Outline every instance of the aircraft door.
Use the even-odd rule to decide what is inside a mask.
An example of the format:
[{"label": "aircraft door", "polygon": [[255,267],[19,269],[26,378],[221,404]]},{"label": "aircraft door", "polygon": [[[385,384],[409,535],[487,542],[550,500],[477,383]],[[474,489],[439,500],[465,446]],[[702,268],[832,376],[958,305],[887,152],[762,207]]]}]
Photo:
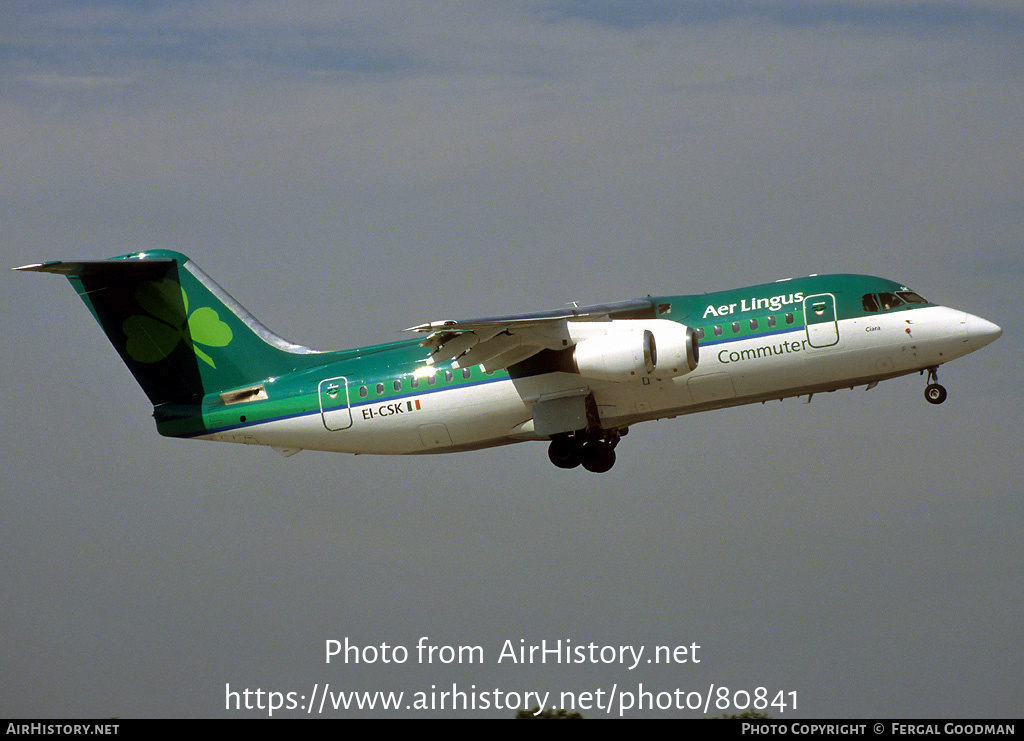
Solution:
[{"label": "aircraft door", "polygon": [[321,381],[319,385],[319,397],[323,423],[326,429],[333,431],[342,430],[351,427],[352,421],[347,383],[347,377],[336,377]]},{"label": "aircraft door", "polygon": [[838,344],[839,338],[834,295],[830,294],[820,294],[806,297],[803,303],[806,331],[809,344],[813,347],[828,347]]}]

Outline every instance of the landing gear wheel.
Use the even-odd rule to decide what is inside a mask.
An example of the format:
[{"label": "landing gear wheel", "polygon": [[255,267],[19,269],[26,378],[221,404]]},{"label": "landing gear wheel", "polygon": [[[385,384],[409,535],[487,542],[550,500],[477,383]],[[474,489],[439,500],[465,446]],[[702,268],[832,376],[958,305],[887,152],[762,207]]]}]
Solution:
[{"label": "landing gear wheel", "polygon": [[594,440],[584,444],[580,450],[580,456],[583,467],[588,471],[595,473],[604,473],[612,468],[616,459],[616,455],[611,444],[603,440]]},{"label": "landing gear wheel", "polygon": [[548,452],[550,461],[557,467],[565,469],[571,469],[579,466],[581,462],[579,450],[570,438],[566,437],[557,437],[551,440]]},{"label": "landing gear wheel", "polygon": [[937,383],[931,383],[925,389],[924,394],[927,401],[933,404],[941,404],[947,399],[947,392],[945,388]]}]

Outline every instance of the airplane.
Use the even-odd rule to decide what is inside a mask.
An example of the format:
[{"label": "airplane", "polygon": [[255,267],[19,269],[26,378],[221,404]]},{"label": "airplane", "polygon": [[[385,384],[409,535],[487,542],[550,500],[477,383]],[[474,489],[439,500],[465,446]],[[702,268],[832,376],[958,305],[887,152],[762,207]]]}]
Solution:
[{"label": "airplane", "polygon": [[927,373],[926,400],[938,405],[948,394],[937,382],[937,367],[991,343],[1002,334],[999,326],[982,318],[930,302],[898,282],[864,275],[815,275],[715,293],[655,297],[505,316],[427,322],[408,329],[415,338],[349,350],[321,352],[287,341],[265,327],[187,257],[174,251],[154,250],[94,261],[39,263],[14,269],[66,275],[152,403],[160,435],[270,446],[287,456],[304,449],[366,454],[423,454],[465,451],[532,440],[548,441],[549,460],[559,468],[605,473],[615,464],[617,443],[635,423],[715,409],[862,386],[873,389],[880,381],[914,373]]}]

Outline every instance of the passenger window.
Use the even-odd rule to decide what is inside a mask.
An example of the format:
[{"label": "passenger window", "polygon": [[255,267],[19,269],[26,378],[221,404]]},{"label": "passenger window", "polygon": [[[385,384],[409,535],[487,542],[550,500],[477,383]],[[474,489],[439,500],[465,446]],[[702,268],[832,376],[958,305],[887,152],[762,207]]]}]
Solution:
[{"label": "passenger window", "polygon": [[427,376],[427,381],[428,385],[434,385],[436,381],[436,372],[434,372]]},{"label": "passenger window", "polygon": [[418,388],[419,383],[419,379],[415,375],[410,378],[410,382],[411,388],[415,389]]},{"label": "passenger window", "polygon": [[471,374],[470,369],[468,368],[463,368],[462,371],[462,375],[464,379],[469,379]]},{"label": "passenger window", "polygon": [[714,335],[717,337],[721,337],[723,333],[723,328],[719,325],[715,325],[714,328]]},{"label": "passenger window", "polygon": [[775,327],[777,323],[776,318],[774,315],[767,317],[767,325],[770,329],[771,328]]},{"label": "passenger window", "polygon": [[864,295],[862,299],[862,305],[865,312],[879,312],[879,306],[876,296],[870,293]]},{"label": "passenger window", "polygon": [[383,395],[385,388],[384,384],[382,383],[378,383],[376,387],[376,393],[379,395]]},{"label": "passenger window", "polygon": [[367,397],[368,393],[368,390],[366,386],[361,386],[359,390],[359,395],[362,399],[363,398]]},{"label": "passenger window", "polygon": [[398,379],[394,380],[393,385],[394,391],[401,391],[401,386],[402,384],[401,379]]},{"label": "passenger window", "polygon": [[445,370],[445,378],[446,382],[452,382],[454,377],[453,372],[452,370],[448,369],[449,370]]},{"label": "passenger window", "polygon": [[886,311],[904,304],[903,300],[894,294],[890,293],[880,293],[879,298],[881,303],[882,309]]},{"label": "passenger window", "polygon": [[703,339],[705,335],[705,330],[702,328],[698,328],[700,329],[696,329],[695,333],[698,340]]},{"label": "passenger window", "polygon": [[749,326],[751,330],[757,330],[758,328],[758,320],[756,319],[750,319],[749,322]]},{"label": "passenger window", "polygon": [[739,333],[740,331],[740,322],[733,322],[732,325],[732,330],[734,334]]},{"label": "passenger window", "polygon": [[787,313],[785,316],[785,320],[786,324],[793,324],[794,322],[794,314],[792,313]]}]

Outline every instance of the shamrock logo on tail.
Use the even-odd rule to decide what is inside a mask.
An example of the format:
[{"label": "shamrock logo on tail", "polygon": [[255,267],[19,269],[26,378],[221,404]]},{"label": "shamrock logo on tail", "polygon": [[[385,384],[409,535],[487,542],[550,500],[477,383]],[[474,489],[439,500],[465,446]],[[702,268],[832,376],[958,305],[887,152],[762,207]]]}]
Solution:
[{"label": "shamrock logo on tail", "polygon": [[143,363],[152,363],[163,359],[172,353],[180,341],[191,344],[196,356],[215,369],[214,360],[195,343],[213,347],[223,347],[229,344],[233,337],[232,329],[221,320],[214,309],[207,307],[197,308],[190,316],[187,292],[176,282],[165,278],[157,281],[148,281],[141,284],[136,292],[136,298],[140,306],[148,315],[139,314],[131,316],[123,323],[122,328],[127,338],[126,351],[134,359]]}]

